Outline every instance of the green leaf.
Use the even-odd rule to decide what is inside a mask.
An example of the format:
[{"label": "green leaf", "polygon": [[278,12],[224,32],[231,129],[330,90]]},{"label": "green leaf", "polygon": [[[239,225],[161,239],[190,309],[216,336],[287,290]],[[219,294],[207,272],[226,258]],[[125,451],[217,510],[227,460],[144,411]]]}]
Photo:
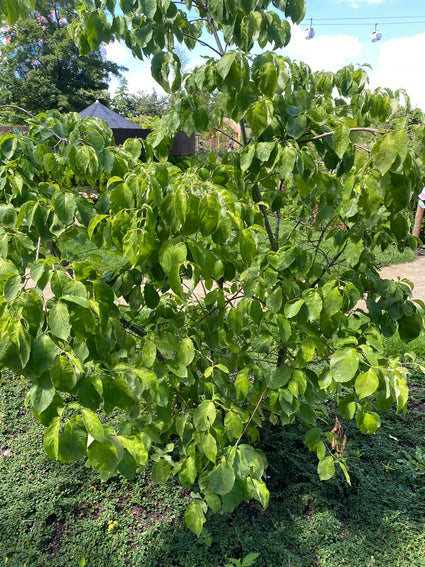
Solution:
[{"label": "green leaf", "polygon": [[31,358],[36,367],[40,370],[46,370],[50,368],[59,351],[59,350],[49,335],[42,335],[33,342],[31,353]]},{"label": "green leaf", "polygon": [[235,383],[235,387],[237,399],[239,401],[245,400],[247,398],[249,391],[249,385],[248,370],[244,369],[239,372],[236,378]]},{"label": "green leaf", "polygon": [[259,80],[258,85],[260,92],[268,97],[272,98],[276,92],[278,84],[278,77],[277,70],[273,62],[266,62],[260,69],[258,77]]},{"label": "green leaf", "polygon": [[56,393],[49,375],[47,374],[43,374],[34,382],[30,390],[30,398],[32,406],[37,413],[41,413],[49,407],[53,400]]},{"label": "green leaf", "polygon": [[179,363],[187,367],[191,364],[195,356],[195,351],[192,340],[189,338],[184,338],[180,343],[177,349],[176,356],[175,360]]},{"label": "green leaf", "polygon": [[370,368],[367,372],[363,372],[356,377],[355,386],[356,393],[359,399],[367,397],[371,395],[378,389],[379,385],[379,380],[373,368]]},{"label": "green leaf", "polygon": [[149,340],[145,342],[142,348],[142,356],[144,364],[147,368],[151,368],[154,363],[156,359],[157,353],[157,351],[156,346],[154,342]]},{"label": "green leaf", "polygon": [[270,377],[270,380],[268,384],[268,387],[275,389],[283,387],[289,382],[292,377],[293,373],[293,369],[290,367],[285,365],[281,365],[274,370]]},{"label": "green leaf", "polygon": [[200,448],[203,453],[211,462],[215,463],[216,459],[217,451],[217,444],[215,438],[210,434],[212,433],[207,433],[202,439],[199,445]]},{"label": "green leaf", "polygon": [[230,492],[234,486],[235,480],[235,475],[233,470],[224,464],[220,464],[211,471],[208,476],[208,485],[210,490],[214,493],[220,495],[224,495]]},{"label": "green leaf", "polygon": [[67,193],[57,192],[54,197],[54,207],[55,213],[58,218],[60,222],[67,226],[74,223],[75,214],[76,208],[76,204],[75,199],[72,193]]},{"label": "green leaf", "polygon": [[359,366],[359,358],[355,348],[348,348],[336,351],[331,357],[330,367],[334,380],[341,383],[348,382],[355,376]]},{"label": "green leaf", "polygon": [[333,457],[329,456],[322,459],[318,464],[317,468],[320,480],[325,481],[323,480],[328,480],[334,476],[335,472],[335,466]]},{"label": "green leaf", "polygon": [[62,355],[57,357],[50,369],[50,375],[53,383],[56,389],[61,391],[70,392],[75,386],[77,382],[77,374],[73,363],[66,356]]},{"label": "green leaf", "polygon": [[21,284],[21,277],[18,275],[12,275],[8,277],[4,284],[3,290],[3,294],[5,298],[9,301],[11,301],[16,298],[20,290]]},{"label": "green leaf", "polygon": [[355,416],[356,405],[354,399],[354,395],[350,395],[344,397],[340,399],[338,405],[338,409],[342,416],[346,419],[351,419]]},{"label": "green leaf", "polygon": [[189,504],[186,509],[185,514],[185,522],[188,529],[194,533],[198,537],[202,534],[203,526],[206,520],[204,512],[202,506],[201,502],[195,501]]},{"label": "green leaf", "polygon": [[54,304],[49,313],[48,318],[49,323],[49,327],[53,335],[61,339],[66,340],[69,338],[70,332],[70,326],[69,313],[67,308],[65,304],[60,302]]},{"label": "green leaf", "polygon": [[114,214],[124,209],[133,209],[135,205],[133,194],[131,190],[126,183],[120,183],[113,188],[110,194],[110,200],[111,210]]},{"label": "green leaf", "polygon": [[340,123],[336,125],[333,136],[333,149],[341,160],[350,144],[350,130],[349,126],[345,123]]},{"label": "green leaf", "polygon": [[181,223],[184,223],[186,219],[187,207],[187,197],[185,189],[179,185],[176,189],[174,196],[174,202],[175,210],[177,217]]},{"label": "green leaf", "polygon": [[303,19],[305,15],[306,9],[306,5],[305,0],[286,0],[285,13],[285,17],[290,17],[294,24],[299,24]]},{"label": "green leaf", "polygon": [[301,116],[290,117],[287,122],[286,126],[287,134],[293,138],[296,139],[300,138],[306,131],[307,125],[307,118],[303,115],[299,115]]},{"label": "green leaf", "polygon": [[172,266],[168,274],[168,281],[172,290],[175,294],[181,298],[184,298],[184,292],[180,276],[180,264],[176,264]]},{"label": "green leaf", "polygon": [[396,141],[390,134],[386,134],[376,141],[372,149],[371,155],[375,166],[383,176],[390,169],[397,157],[398,153]]},{"label": "green leaf", "polygon": [[143,291],[146,304],[150,309],[153,309],[157,307],[159,303],[160,299],[160,297],[158,293],[152,284],[148,283],[146,283],[144,287],[144,291]]},{"label": "green leaf", "polygon": [[139,0],[139,4],[142,8],[143,14],[145,14],[148,19],[153,19],[156,13],[157,7],[157,0]]},{"label": "green leaf", "polygon": [[194,427],[198,430],[202,431],[206,431],[210,429],[214,422],[216,417],[216,410],[213,402],[209,400],[203,400],[196,409],[193,415],[193,421]]},{"label": "green leaf", "polygon": [[3,227],[8,228],[14,228],[16,225],[17,217],[17,213],[14,207],[10,205],[0,205],[0,222]]},{"label": "green leaf", "polygon": [[97,11],[91,11],[86,24],[87,38],[91,50],[95,50],[98,49],[104,38],[105,22],[103,17],[102,19]]},{"label": "green leaf", "polygon": [[304,303],[304,299],[296,299],[298,300],[293,300],[289,301],[285,304],[284,311],[285,316],[289,319],[295,317],[299,312]]},{"label": "green leaf", "polygon": [[162,246],[159,252],[159,259],[161,266],[165,273],[169,274],[177,265],[180,266],[186,259],[187,250],[185,244],[181,242],[175,244],[171,241],[167,240]]},{"label": "green leaf", "polygon": [[235,439],[239,438],[242,433],[243,429],[243,423],[239,416],[235,412],[231,411],[226,414],[224,421],[224,426],[229,439]]},{"label": "green leaf", "polygon": [[287,179],[292,172],[293,172],[297,156],[297,152],[294,147],[290,146],[286,146],[283,148],[279,145],[278,156],[275,166],[278,172],[282,179]]},{"label": "green leaf", "polygon": [[264,482],[255,478],[252,478],[251,481],[255,489],[254,498],[259,501],[264,509],[268,506],[270,494]]},{"label": "green leaf", "polygon": [[199,215],[200,227],[201,232],[204,237],[210,235],[218,228],[220,220],[221,208],[219,203],[215,195],[206,195],[201,200],[199,204],[198,215]]},{"label": "green leaf", "polygon": [[351,486],[351,480],[348,471],[347,467],[343,462],[339,461],[339,463],[341,470],[342,470],[345,477],[347,483]]},{"label": "green leaf", "polygon": [[409,223],[403,214],[396,214],[391,217],[390,225],[391,229],[397,240],[401,241],[406,238],[409,232]]},{"label": "green leaf", "polygon": [[105,436],[104,429],[99,419],[94,412],[84,407],[81,411],[84,424],[88,434],[96,440],[103,443]]},{"label": "green leaf", "polygon": [[44,448],[48,456],[53,460],[57,461],[59,458],[59,439],[60,421],[60,417],[53,418],[53,420],[45,431],[43,443]]},{"label": "green leaf", "polygon": [[272,103],[266,99],[262,99],[252,104],[251,104],[247,111],[246,116],[248,123],[256,136],[260,136],[269,125],[271,123],[273,111]]},{"label": "green leaf", "polygon": [[400,338],[403,342],[409,342],[417,338],[420,334],[423,328],[423,321],[421,316],[417,313],[411,315],[403,315],[398,321],[398,327]]},{"label": "green leaf", "polygon": [[192,486],[195,481],[197,476],[197,472],[196,468],[195,457],[190,456],[184,460],[182,465],[178,474],[179,481],[184,488],[188,489]]},{"label": "green leaf", "polygon": [[31,346],[30,341],[30,337],[23,325],[21,320],[13,318],[2,318],[0,321],[0,367],[7,367],[18,371],[23,369],[26,365],[29,359]]},{"label": "green leaf", "polygon": [[256,256],[257,248],[255,240],[250,230],[248,229],[243,229],[240,234],[240,249],[241,255],[243,260],[246,265],[250,265]]},{"label": "green leaf", "polygon": [[124,447],[133,458],[139,467],[144,468],[148,465],[148,453],[143,442],[135,435],[130,436],[126,436],[120,435],[118,438]]},{"label": "green leaf", "polygon": [[121,444],[117,442],[113,443],[113,438],[110,437],[105,439],[103,443],[95,440],[88,446],[87,453],[90,466],[99,473],[104,480],[107,480],[115,471],[119,463],[123,456],[124,452]]},{"label": "green leaf", "polygon": [[85,456],[87,449],[87,433],[80,416],[74,416],[69,419],[65,426],[63,431],[59,438],[59,459],[65,462],[69,462],[77,460]]},{"label": "green leaf", "polygon": [[226,79],[232,65],[235,60],[236,54],[234,51],[230,51],[223,55],[220,59],[216,64],[216,68],[218,72],[222,79]]},{"label": "green leaf", "polygon": [[376,432],[376,431],[380,426],[381,422],[380,418],[378,414],[374,412],[369,413],[362,410],[357,411],[356,419],[357,425],[361,433],[365,434],[370,435]]},{"label": "green leaf", "polygon": [[152,467],[151,475],[151,479],[153,483],[162,485],[166,483],[170,475],[171,471],[169,463],[163,459],[161,459],[154,463]]}]

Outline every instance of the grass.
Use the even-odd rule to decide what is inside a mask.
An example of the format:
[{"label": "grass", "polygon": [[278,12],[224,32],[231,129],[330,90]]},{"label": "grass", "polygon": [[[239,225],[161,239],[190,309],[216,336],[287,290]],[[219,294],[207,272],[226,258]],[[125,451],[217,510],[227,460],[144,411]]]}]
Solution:
[{"label": "grass", "polygon": [[269,462],[270,507],[264,512],[256,502],[242,505],[231,515],[217,515],[210,518],[205,532],[198,541],[185,527],[182,516],[189,494],[171,480],[165,487],[152,486],[148,471],[130,482],[118,476],[103,484],[84,464],[53,463],[44,454],[42,448],[42,429],[24,407],[25,385],[19,378],[3,373],[0,415],[0,475],[0,563],[10,566],[90,566],[197,567],[222,566],[232,558],[242,558],[251,552],[258,552],[257,566],[325,567],[378,565],[382,567],[406,566],[415,567],[425,566],[425,492],[424,475],[425,467],[415,446],[425,446],[425,388],[423,376],[412,374],[410,378],[411,396],[406,414],[388,413],[383,420],[383,426],[371,437],[362,436],[348,423],[348,449],[352,487],[347,485],[341,475],[327,482],[319,482],[316,471],[316,459],[303,446],[303,429],[298,425],[273,429],[263,443]]}]

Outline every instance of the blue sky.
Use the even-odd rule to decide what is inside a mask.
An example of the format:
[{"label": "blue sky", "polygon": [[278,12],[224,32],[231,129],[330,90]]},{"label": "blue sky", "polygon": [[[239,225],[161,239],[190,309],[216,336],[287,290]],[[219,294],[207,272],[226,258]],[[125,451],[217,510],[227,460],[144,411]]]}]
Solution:
[{"label": "blue sky", "polygon": [[[357,64],[370,63],[373,68],[370,74],[370,88],[382,87],[405,88],[409,95],[413,104],[425,110],[425,0],[307,0],[306,20],[299,26],[293,28],[292,40],[282,53],[294,59],[305,61],[315,70],[330,70],[335,71],[347,64]],[[129,68],[127,75],[130,90],[161,91],[151,78],[148,63],[135,61],[121,45],[114,45],[107,48],[109,58]],[[309,41],[305,40],[305,27],[310,24],[311,17],[315,31],[315,38]],[[375,43],[371,43],[371,34],[376,24],[382,33],[382,39]],[[187,54],[192,66],[200,62],[201,50]],[[116,88],[116,83],[111,83],[111,89]]]}]

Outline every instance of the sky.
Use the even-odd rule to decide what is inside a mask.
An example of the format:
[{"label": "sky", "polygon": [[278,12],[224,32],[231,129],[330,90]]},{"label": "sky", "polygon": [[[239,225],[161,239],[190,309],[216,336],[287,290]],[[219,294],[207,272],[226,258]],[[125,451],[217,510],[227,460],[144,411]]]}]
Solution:
[{"label": "sky", "polygon": [[[411,100],[412,105],[420,107],[425,111],[425,0],[307,0],[307,10],[304,22],[299,26],[293,26],[291,43],[281,52],[292,58],[309,64],[313,70],[326,70],[335,71],[348,64],[370,64],[373,69],[368,71],[370,79],[369,88],[388,87],[394,90],[401,88],[405,89]],[[149,62],[137,62],[122,45],[116,43],[107,47],[108,58],[130,69],[125,75],[131,92],[156,90],[157,94],[163,92],[150,75]],[[202,63],[202,50],[186,53],[190,67]],[[315,30],[315,37],[310,40],[305,40],[305,29],[311,22]],[[372,44],[371,35],[375,28],[382,32],[382,39]],[[116,80],[110,83],[112,93],[118,85]]]}]

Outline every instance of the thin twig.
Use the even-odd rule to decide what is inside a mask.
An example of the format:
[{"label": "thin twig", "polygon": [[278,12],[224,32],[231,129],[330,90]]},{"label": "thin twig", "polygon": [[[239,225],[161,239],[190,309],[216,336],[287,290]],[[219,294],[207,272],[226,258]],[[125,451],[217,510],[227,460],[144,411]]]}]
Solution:
[{"label": "thin twig", "polygon": [[224,131],[216,127],[212,128],[217,132],[218,132],[224,135],[242,147],[244,145],[235,138],[230,135]]},{"label": "thin twig", "polygon": [[120,317],[120,322],[123,326],[125,328],[132,332],[136,335],[143,338],[147,335],[147,331],[142,327],[130,321],[129,321],[123,317]]},{"label": "thin twig", "polygon": [[372,151],[361,144],[360,143],[356,143],[354,144],[357,148],[361,149],[370,154],[371,152]]},{"label": "thin twig", "polygon": [[[350,128],[350,132],[364,132],[377,133],[383,135],[387,132],[384,131],[379,129],[366,127],[357,127],[353,128]],[[301,140],[298,140],[298,143],[306,143],[317,140],[334,135],[334,131],[330,131],[332,132],[326,132],[316,136],[309,138]]]},{"label": "thin twig", "polygon": [[246,147],[248,143],[247,138],[246,130],[245,126],[245,122],[243,118],[242,118],[239,123],[241,131],[241,135],[244,148],[245,147]]},{"label": "thin twig", "polygon": [[[265,228],[270,242],[271,248],[274,252],[278,252],[278,245],[274,237],[273,232],[271,228],[266,208],[263,204],[259,204],[259,207],[264,219]],[[257,182],[254,185],[254,193],[257,201],[261,201],[261,195]]]},{"label": "thin twig", "polygon": [[323,276],[326,272],[328,268],[332,267],[332,266],[338,259],[342,254],[344,250],[341,250],[322,270],[321,274],[320,275],[310,286],[310,288],[313,288],[319,283]]},{"label": "thin twig", "polygon": [[190,39],[192,39],[199,43],[201,45],[210,49],[216,53],[217,55],[222,56],[222,54],[215,48],[206,42],[187,33],[183,33],[184,36]]},{"label": "thin twig", "polygon": [[260,404],[264,397],[268,389],[268,387],[266,387],[263,391],[260,397],[254,410],[246,424],[240,436],[236,442],[234,446],[234,448],[236,448],[241,440],[247,429],[249,425],[256,413],[260,405]]},{"label": "thin twig", "polygon": [[34,115],[30,112],[23,108],[15,105],[11,105],[7,104],[5,105],[0,105],[0,109],[3,108],[12,108],[23,112],[27,114],[34,120],[54,135],[59,141],[68,142],[69,140],[68,138],[64,138],[60,136],[53,130],[47,126],[42,122]]},{"label": "thin twig", "polygon": [[334,222],[334,218],[332,216],[332,218],[324,228],[323,228],[318,241],[317,240],[317,244],[313,260],[312,265],[314,265],[319,249],[321,243],[330,225]]},{"label": "thin twig", "polygon": [[37,246],[36,252],[35,261],[38,261],[39,257],[40,250],[41,244],[41,238],[39,235]]}]

